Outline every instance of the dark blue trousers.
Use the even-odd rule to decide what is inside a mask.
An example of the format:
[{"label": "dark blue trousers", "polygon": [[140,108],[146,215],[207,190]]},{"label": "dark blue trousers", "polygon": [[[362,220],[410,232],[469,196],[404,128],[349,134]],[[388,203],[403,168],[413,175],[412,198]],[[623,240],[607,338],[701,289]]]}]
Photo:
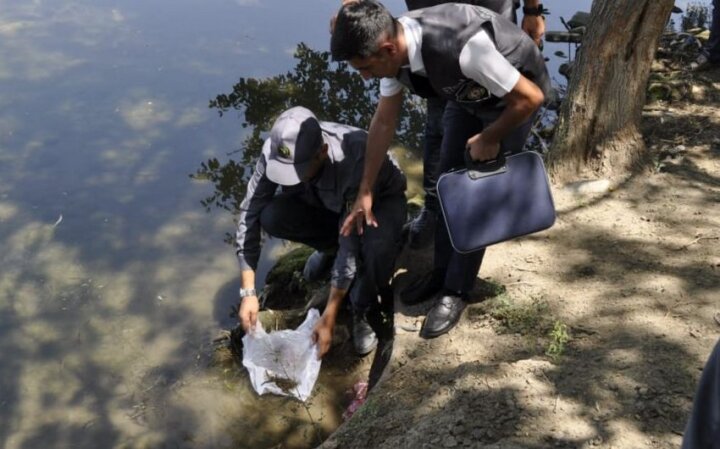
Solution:
[{"label": "dark blue trousers", "polygon": [[[472,136],[481,132],[484,128],[497,119],[501,111],[495,110],[479,112],[472,112],[455,102],[449,101],[446,106],[443,121],[444,129],[439,166],[439,172],[444,173],[464,166],[464,156],[467,140]],[[444,273],[444,288],[449,291],[464,295],[470,292],[478,273],[484,255],[485,249],[473,253],[463,254],[458,253],[452,248],[444,219],[439,221],[436,229],[434,261],[435,275]],[[532,125],[534,115],[522,125],[511,132],[501,143],[501,151],[506,154],[514,154],[522,151]]]},{"label": "dark blue trousers", "polygon": [[720,63],[720,0],[713,0],[713,9],[712,20],[710,28],[710,36],[706,46],[706,50],[708,53],[708,59],[714,63]]},{"label": "dark blue trousers", "polygon": [[704,368],[694,400],[692,412],[686,427],[681,449],[720,449],[720,341],[718,341]]},{"label": "dark blue trousers", "polygon": [[432,97],[427,99],[426,107],[427,107],[423,147],[423,187],[425,194],[424,207],[433,213],[440,214],[440,209],[437,194],[437,182],[439,174],[442,141],[443,137],[443,117],[447,100],[437,97]]},{"label": "dark blue trousers", "polygon": [[[356,274],[348,294],[353,311],[364,312],[377,302],[378,295],[387,295],[390,291],[390,283],[394,270],[396,258],[401,248],[401,239],[402,227],[407,217],[406,200],[403,194],[375,199],[373,209],[379,224],[378,228],[366,227],[362,236],[354,235],[348,237],[356,255]],[[341,215],[313,204],[312,198],[306,198],[306,192],[287,192],[276,195],[268,206],[263,209],[260,218],[261,227],[271,236],[305,244],[317,250],[323,251],[335,248],[338,244]]]}]

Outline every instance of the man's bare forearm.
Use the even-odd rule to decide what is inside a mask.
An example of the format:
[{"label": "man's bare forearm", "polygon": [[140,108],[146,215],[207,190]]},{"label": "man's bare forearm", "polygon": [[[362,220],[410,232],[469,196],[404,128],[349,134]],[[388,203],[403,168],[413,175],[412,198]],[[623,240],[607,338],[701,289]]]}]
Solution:
[{"label": "man's bare forearm", "polygon": [[330,293],[326,307],[322,315],[332,323],[336,323],[337,316],[342,305],[345,295],[346,297],[347,290],[339,289],[335,287],[331,287]]},{"label": "man's bare forearm", "polygon": [[504,97],[506,106],[498,118],[486,128],[482,131],[483,139],[488,142],[498,143],[514,129],[526,121],[540,106],[544,100],[544,96],[541,90],[533,83],[524,77],[521,77],[515,89]]},{"label": "man's bare forearm", "polygon": [[399,107],[402,102],[402,92],[392,97],[381,97],[369,128],[365,156],[363,176],[360,187],[360,192],[371,192],[387,152],[394,136],[397,123],[397,118],[399,111]]},{"label": "man's bare forearm", "polygon": [[250,289],[255,288],[255,272],[252,270],[241,270],[240,274],[241,284],[242,288]]}]

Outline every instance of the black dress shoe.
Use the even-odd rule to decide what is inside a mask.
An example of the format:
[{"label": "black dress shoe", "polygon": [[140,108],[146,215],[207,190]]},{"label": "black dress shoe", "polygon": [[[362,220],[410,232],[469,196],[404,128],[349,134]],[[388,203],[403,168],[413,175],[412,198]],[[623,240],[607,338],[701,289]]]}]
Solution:
[{"label": "black dress shoe", "polygon": [[428,300],[441,291],[443,285],[444,273],[435,270],[417,279],[400,292],[400,299],[403,304],[408,305],[414,305]]},{"label": "black dress shoe", "polygon": [[454,294],[445,294],[439,298],[434,307],[428,312],[419,334],[423,338],[427,339],[437,337],[446,333],[457,324],[466,306],[466,303],[461,296]]}]

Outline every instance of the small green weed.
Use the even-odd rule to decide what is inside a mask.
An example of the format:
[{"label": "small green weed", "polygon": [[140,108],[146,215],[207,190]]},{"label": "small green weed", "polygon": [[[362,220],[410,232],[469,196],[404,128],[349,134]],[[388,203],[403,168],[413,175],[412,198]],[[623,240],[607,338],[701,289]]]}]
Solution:
[{"label": "small green weed", "polygon": [[542,342],[547,341],[547,345],[541,342],[541,347],[545,346],[545,355],[551,358],[553,362],[558,362],[564,352],[566,343],[570,340],[567,325],[550,315],[550,309],[547,301],[534,297],[530,303],[517,303],[504,294],[498,297],[496,304],[489,313],[501,323],[504,331],[510,333],[516,333],[528,337],[530,341],[535,341],[535,337]]},{"label": "small green weed", "polygon": [[555,362],[559,360],[563,353],[565,348],[565,344],[570,340],[570,337],[567,330],[567,326],[560,321],[556,320],[554,323],[552,328],[549,333],[550,342],[545,353],[548,356]]},{"label": "small green weed", "polygon": [[538,334],[538,331],[542,326],[549,308],[546,302],[534,297],[530,304],[516,304],[508,295],[502,295],[498,297],[497,305],[490,312],[491,316],[500,321],[507,331],[513,333],[519,333],[523,335]]}]

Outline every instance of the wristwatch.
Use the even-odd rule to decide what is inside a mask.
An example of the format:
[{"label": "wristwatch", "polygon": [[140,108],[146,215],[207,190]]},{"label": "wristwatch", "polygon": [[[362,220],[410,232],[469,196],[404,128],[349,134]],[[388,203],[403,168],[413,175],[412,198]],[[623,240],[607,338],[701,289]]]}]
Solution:
[{"label": "wristwatch", "polygon": [[256,296],[256,290],[253,288],[240,288],[239,291],[239,295],[241,299],[251,296]]},{"label": "wristwatch", "polygon": [[525,7],[525,5],[522,9],[524,15],[537,16],[542,16],[543,14],[544,8],[542,3],[539,3],[537,7]]}]

